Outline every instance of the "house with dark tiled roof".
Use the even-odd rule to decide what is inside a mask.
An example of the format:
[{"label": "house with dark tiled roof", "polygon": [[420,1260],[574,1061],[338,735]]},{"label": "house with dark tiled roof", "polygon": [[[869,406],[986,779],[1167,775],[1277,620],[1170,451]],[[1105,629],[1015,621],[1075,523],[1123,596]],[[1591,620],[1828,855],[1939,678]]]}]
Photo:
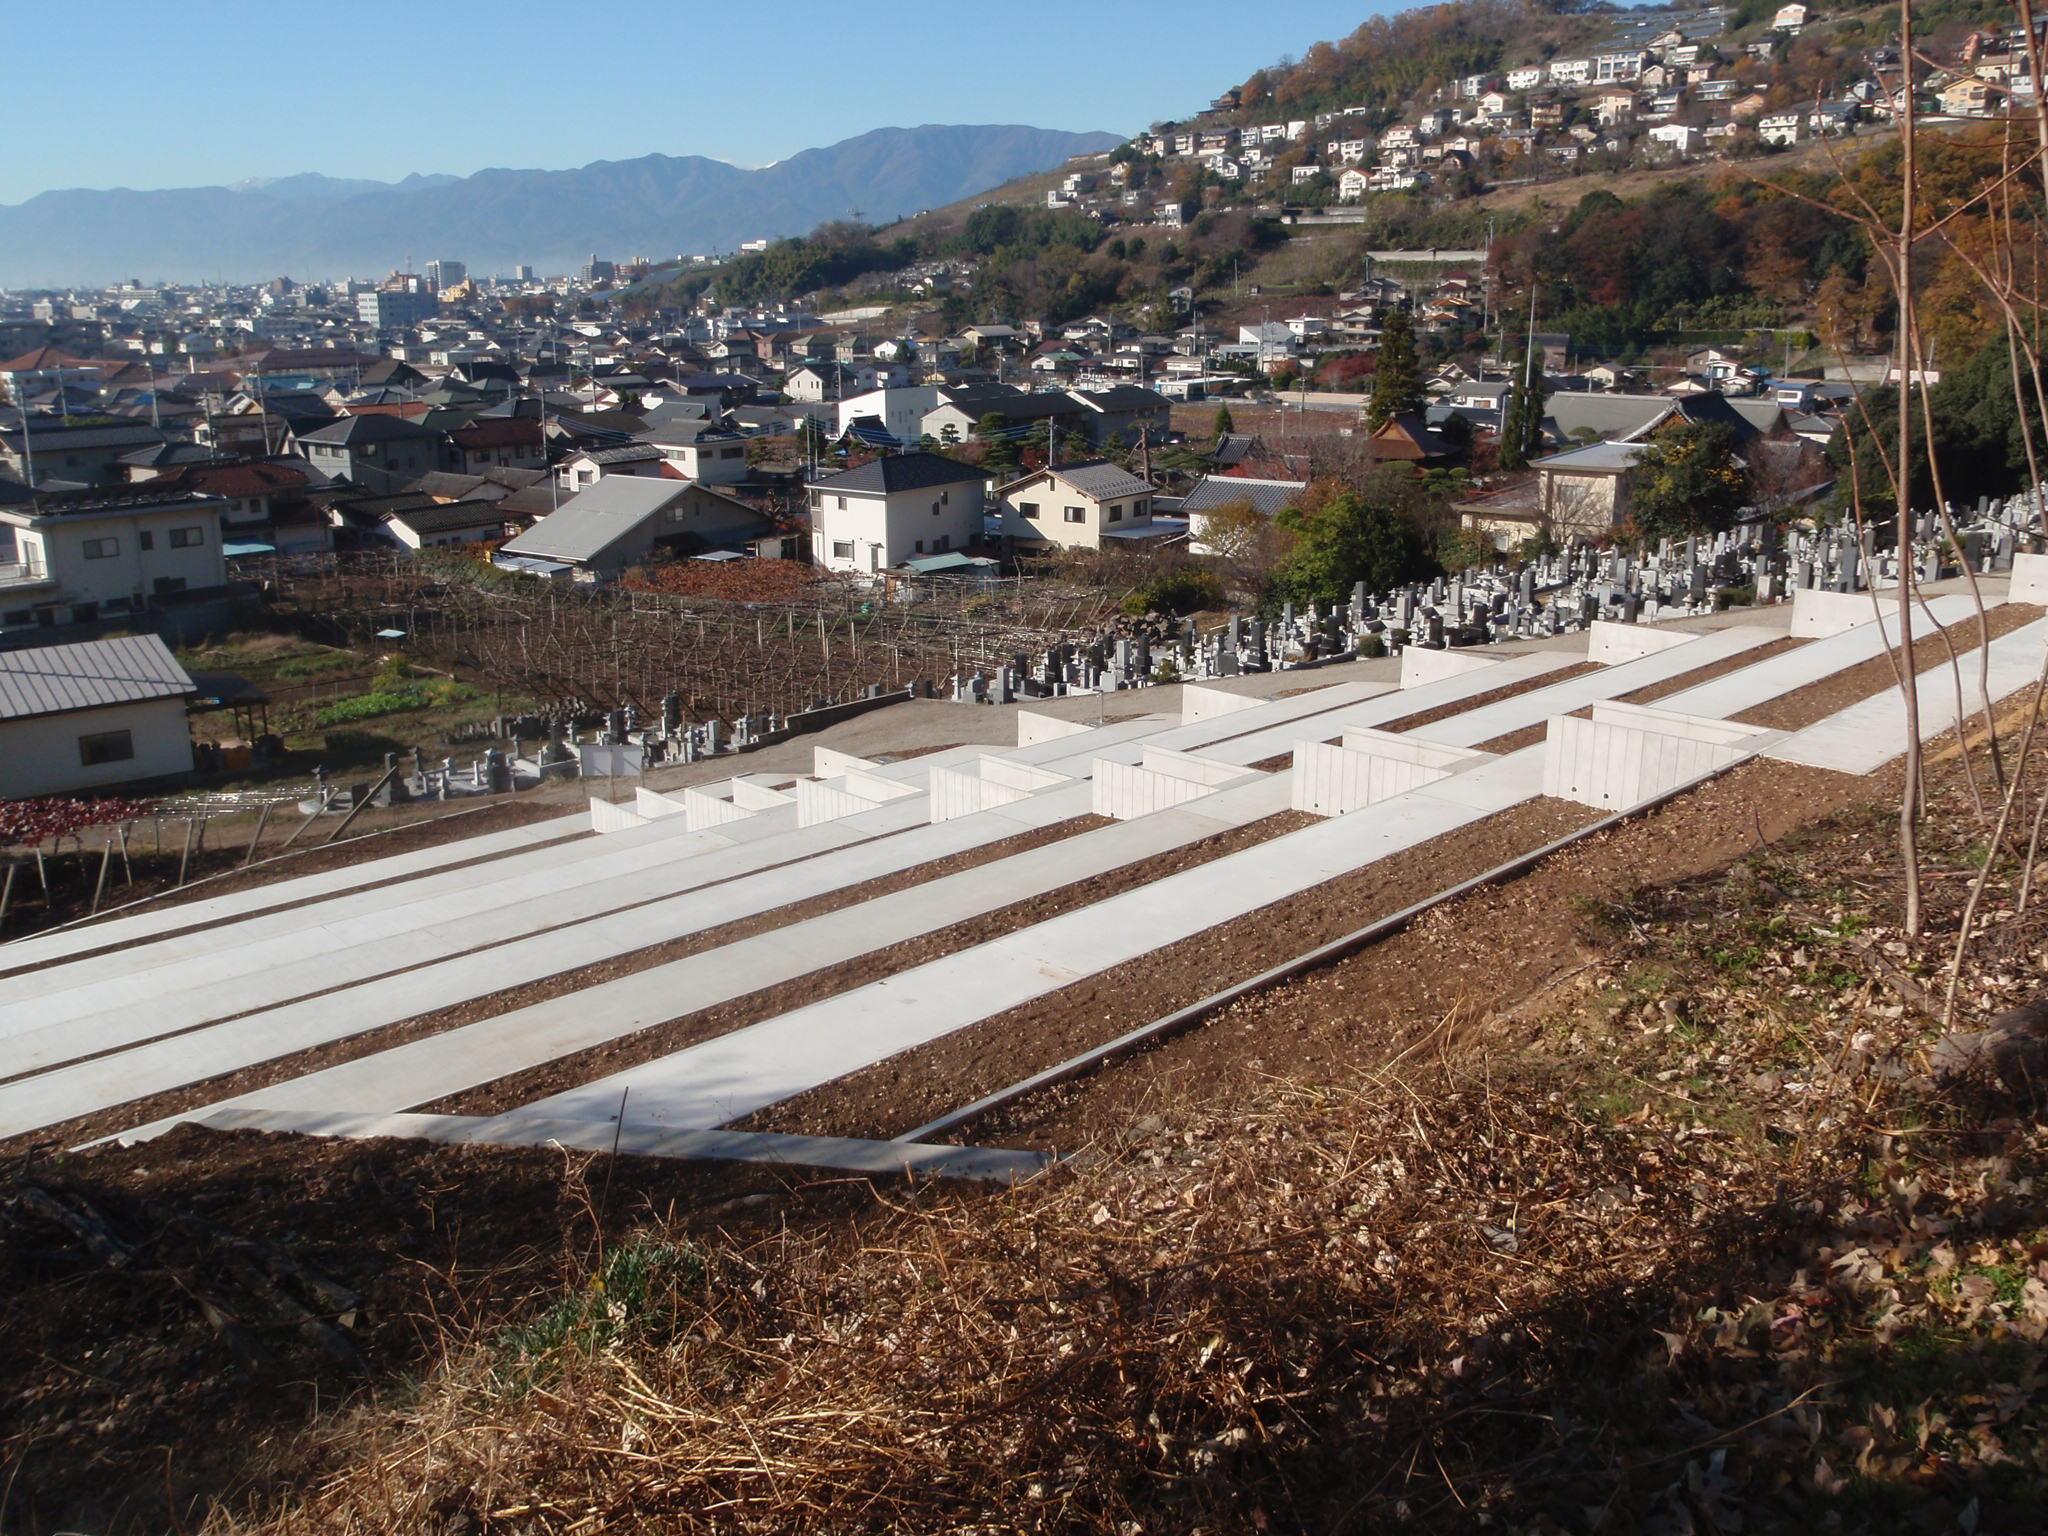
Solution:
[{"label": "house with dark tiled roof", "polygon": [[388,512],[383,519],[385,530],[393,541],[411,550],[487,541],[504,537],[506,520],[496,501],[468,501],[409,507]]},{"label": "house with dark tiled roof", "polygon": [[134,452],[163,445],[167,435],[147,422],[89,423],[72,424],[33,417],[0,428],[0,462],[16,479],[40,485],[53,480],[78,485],[108,484],[125,479],[122,460]]},{"label": "house with dark tiled roof", "polygon": [[455,457],[450,467],[465,473],[476,474],[492,468],[543,468],[547,462],[542,426],[538,419],[521,417],[478,418],[447,433]]},{"label": "house with dark tiled roof", "polygon": [[1178,512],[1188,520],[1189,552],[1199,555],[1216,555],[1220,550],[1211,540],[1210,520],[1218,514],[1246,507],[1268,519],[1295,505],[1307,488],[1308,481],[1226,475],[1201,478],[1182,501]]},{"label": "house with dark tiled roof", "polygon": [[809,491],[814,562],[827,570],[873,575],[920,556],[962,551],[982,536],[987,481],[984,471],[937,454],[917,452],[888,456],[814,483]]},{"label": "house with dark tiled roof", "polygon": [[313,468],[329,479],[342,480],[378,492],[394,491],[441,467],[445,436],[433,428],[393,415],[348,416],[296,437],[299,447]]}]

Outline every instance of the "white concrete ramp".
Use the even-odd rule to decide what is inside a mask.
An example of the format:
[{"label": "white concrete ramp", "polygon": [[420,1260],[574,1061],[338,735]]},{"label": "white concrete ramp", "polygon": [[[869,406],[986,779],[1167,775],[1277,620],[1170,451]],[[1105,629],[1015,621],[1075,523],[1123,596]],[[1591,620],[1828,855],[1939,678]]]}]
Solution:
[{"label": "white concrete ramp", "polygon": [[[1219,791],[1203,803],[1088,832],[878,898],[239,1096],[235,1105],[391,1111],[434,1100],[910,939],[952,924],[1276,814],[1287,807],[1284,778],[1266,775]],[[35,1128],[300,1049],[368,1027],[365,1015],[412,1017],[428,972],[390,979],[406,986],[403,1001],[368,997],[386,983],[356,990],[346,1007],[301,1005],[160,1042],[16,1084],[0,1084],[0,1134]],[[978,821],[1016,831],[1022,817],[1044,825],[1050,805],[1085,806],[1087,790],[1078,784],[984,814]],[[906,849],[911,840],[958,838],[975,826],[965,819],[862,846],[869,857]],[[627,953],[651,940],[612,923],[595,936]],[[649,911],[650,930],[673,935],[678,919]],[[734,886],[722,887],[723,907],[707,923],[733,915]],[[133,1135],[154,1135],[191,1114],[158,1121]],[[838,884],[852,883],[853,870],[841,870]]]},{"label": "white concrete ramp", "polygon": [[[1887,687],[1877,694],[1787,737],[1764,754],[1774,759],[1858,775],[1871,773],[1906,751],[1905,701],[1898,687]],[[2048,641],[2048,621],[2035,621],[1992,641],[1987,686],[1994,703],[2036,682],[2042,674],[2044,641]],[[1956,693],[1943,668],[1920,678],[1917,690],[1921,740],[1930,739],[1957,725]],[[1970,657],[1963,658],[1964,712],[1979,708],[1978,672]]]},{"label": "white concrete ramp", "polygon": [[1531,748],[1384,803],[1371,816],[1338,816],[996,940],[557,1095],[498,1118],[501,1126],[527,1117],[577,1121],[606,1117],[626,1088],[639,1113],[664,1126],[709,1129],[767,1106],[1319,885],[1534,797],[1539,749]]},{"label": "white concrete ramp", "polygon": [[227,894],[154,907],[147,911],[22,938],[0,945],[0,971],[14,971],[112,947],[134,944],[283,907],[371,887],[395,884],[459,864],[492,860],[583,837],[590,831],[587,811],[578,812],[488,834],[456,839],[406,853],[377,857],[317,873],[283,878]]}]

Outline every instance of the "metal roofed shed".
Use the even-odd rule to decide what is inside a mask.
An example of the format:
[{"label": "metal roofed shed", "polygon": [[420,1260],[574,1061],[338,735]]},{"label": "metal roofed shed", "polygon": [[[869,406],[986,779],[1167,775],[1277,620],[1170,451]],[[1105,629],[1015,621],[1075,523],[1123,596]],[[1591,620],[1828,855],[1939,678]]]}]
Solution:
[{"label": "metal roofed shed", "polygon": [[0,797],[12,798],[77,792],[188,774],[193,766],[186,702],[199,690],[159,637],[150,636],[105,639],[0,653]]}]

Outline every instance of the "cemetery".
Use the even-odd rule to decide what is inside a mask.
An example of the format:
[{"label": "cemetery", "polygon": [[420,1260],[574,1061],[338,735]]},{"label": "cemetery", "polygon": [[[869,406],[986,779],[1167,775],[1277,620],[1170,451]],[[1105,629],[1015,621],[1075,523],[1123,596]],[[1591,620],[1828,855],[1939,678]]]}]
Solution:
[{"label": "cemetery", "polygon": [[[676,719],[579,745],[590,791],[587,811],[0,945],[0,1139],[141,1145],[181,1124],[504,1147],[618,1145],[654,1156],[1006,1180],[1037,1171],[1045,1151],[889,1139],[1142,1026],[1191,988],[1220,992],[1392,913],[1418,909],[1753,765],[1756,772],[1869,775],[1905,750],[1902,697],[1876,680],[1894,640],[1897,571],[1825,539],[1771,554],[1726,547],[1669,551],[1641,565],[1582,554],[1416,592],[1355,596],[1349,613],[1250,621],[1186,649],[1183,686],[1135,695],[1136,715],[1041,714],[1028,701],[1151,675],[1143,640],[1102,659],[1050,650],[961,689],[1013,707],[1015,742],[866,757],[818,743],[807,772],[716,768],[719,744]],[[1988,518],[1990,650],[1972,655],[1976,600],[1964,590],[1921,598],[1915,624],[1957,634],[1957,682],[1922,682],[1918,730],[1929,741],[2036,682],[2043,666],[2048,558],[2016,553]],[[1791,598],[1771,610],[1713,615],[1712,582],[1781,579]],[[1289,689],[1253,691],[1258,671],[1339,657]],[[1365,634],[1412,635],[1395,657],[1355,660]],[[910,1085],[890,1110],[866,1088],[884,1076]],[[665,755],[690,781],[658,790],[648,780]],[[1492,644],[1430,644],[1481,630]],[[1535,619],[1527,593],[1554,594]]]}]

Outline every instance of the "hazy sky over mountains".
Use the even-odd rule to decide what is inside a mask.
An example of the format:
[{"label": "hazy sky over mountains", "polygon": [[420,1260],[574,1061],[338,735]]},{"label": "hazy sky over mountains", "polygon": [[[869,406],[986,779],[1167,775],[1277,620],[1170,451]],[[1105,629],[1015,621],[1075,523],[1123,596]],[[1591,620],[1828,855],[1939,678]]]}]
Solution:
[{"label": "hazy sky over mountains", "polygon": [[4,0],[10,96],[0,136],[0,204],[61,187],[181,188],[308,172],[394,181],[413,171],[467,174],[488,166],[557,169],[651,153],[700,154],[754,167],[880,126],[940,122],[1012,122],[1059,129],[1136,131],[1156,119],[1192,111],[1257,67],[1400,6],[1366,0],[1288,0],[1258,7],[1231,0],[1047,0],[1022,9],[909,0],[721,6],[619,1],[595,8],[525,0],[438,6],[368,0],[327,7],[224,0],[188,5],[102,0],[90,8]]}]

